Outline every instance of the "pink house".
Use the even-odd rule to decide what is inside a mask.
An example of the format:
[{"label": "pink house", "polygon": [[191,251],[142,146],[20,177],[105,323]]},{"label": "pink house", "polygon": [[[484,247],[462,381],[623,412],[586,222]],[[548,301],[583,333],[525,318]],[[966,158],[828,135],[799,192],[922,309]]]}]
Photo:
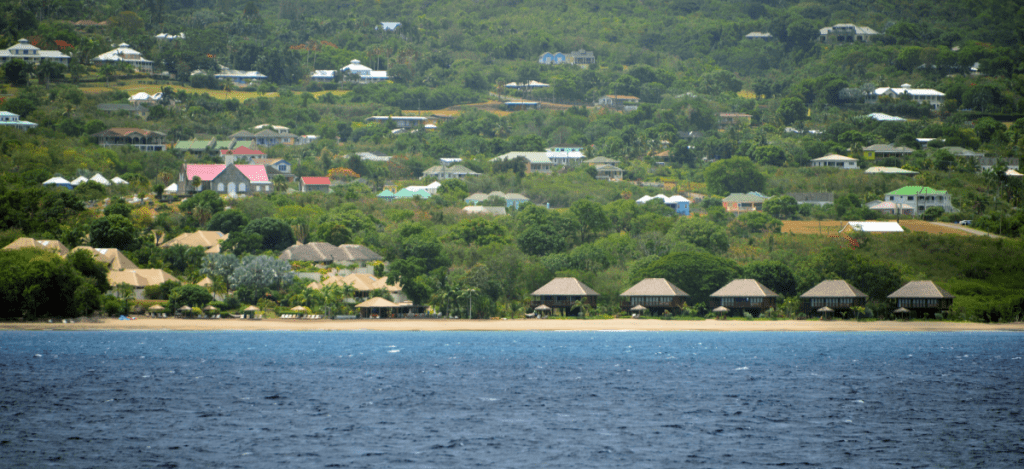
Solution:
[{"label": "pink house", "polygon": [[[185,164],[180,171],[178,185],[180,194],[185,195],[194,193],[204,190],[213,190],[220,194],[241,195],[268,193],[273,192],[273,186],[270,181],[265,166],[261,165],[206,164]],[[200,182],[198,187],[193,184],[196,177]]]}]

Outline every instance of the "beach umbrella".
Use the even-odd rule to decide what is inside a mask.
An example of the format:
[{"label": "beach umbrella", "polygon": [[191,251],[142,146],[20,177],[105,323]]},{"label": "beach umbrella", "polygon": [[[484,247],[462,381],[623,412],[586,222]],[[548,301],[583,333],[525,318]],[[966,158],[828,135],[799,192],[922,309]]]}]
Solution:
[{"label": "beach umbrella", "polygon": [[816,311],[821,314],[822,314],[823,317],[830,317],[834,310],[829,307],[825,306],[820,308]]},{"label": "beach umbrella", "polygon": [[154,312],[158,312],[163,311],[166,309],[164,307],[158,304],[157,305],[153,305],[148,308],[149,311]]},{"label": "beach umbrella", "polygon": [[543,304],[541,304],[535,308],[535,310],[540,311],[549,311],[552,309],[551,308]]},{"label": "beach umbrella", "polygon": [[183,305],[182,307],[178,308],[178,310],[176,311],[183,312],[187,312],[191,311],[191,307],[190,307],[187,305]]},{"label": "beach umbrella", "polygon": [[728,313],[729,309],[728,308],[723,306],[720,306],[713,309],[712,312],[717,313]]},{"label": "beach umbrella", "polygon": [[218,308],[211,306],[213,305],[209,305],[205,307],[204,306],[203,310],[208,312],[211,311],[216,311],[217,309]]},{"label": "beach umbrella", "polygon": [[637,305],[630,309],[633,311],[638,311],[636,312],[645,311],[649,309],[642,305]]},{"label": "beach umbrella", "polygon": [[910,310],[904,307],[900,307],[893,311],[894,313],[902,315],[909,315],[910,311]]},{"label": "beach umbrella", "polygon": [[300,305],[301,306],[296,306],[292,308],[291,307],[291,311],[300,312],[308,311],[308,308]]}]

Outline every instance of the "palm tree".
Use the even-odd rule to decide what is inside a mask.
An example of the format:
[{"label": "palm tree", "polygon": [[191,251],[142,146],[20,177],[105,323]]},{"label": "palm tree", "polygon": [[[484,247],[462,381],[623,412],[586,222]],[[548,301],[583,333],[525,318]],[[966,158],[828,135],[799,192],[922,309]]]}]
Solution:
[{"label": "palm tree", "polygon": [[287,181],[285,177],[281,175],[274,176],[273,185],[275,192],[285,192],[287,189]]}]

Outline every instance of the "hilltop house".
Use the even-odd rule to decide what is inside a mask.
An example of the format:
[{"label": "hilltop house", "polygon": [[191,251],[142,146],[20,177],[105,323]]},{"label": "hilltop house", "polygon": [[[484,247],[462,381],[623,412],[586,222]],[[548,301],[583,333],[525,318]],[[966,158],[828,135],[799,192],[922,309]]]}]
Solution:
[{"label": "hilltop house", "polygon": [[299,181],[299,192],[329,192],[331,183],[329,177],[314,177],[309,176],[305,177],[301,177]]},{"label": "hilltop house", "polygon": [[914,88],[909,84],[903,84],[898,88],[884,87],[876,88],[873,93],[868,94],[867,99],[867,103],[876,103],[880,97],[885,96],[895,99],[905,96],[919,103],[928,104],[931,108],[936,110],[940,108],[945,98],[945,94],[939,91],[932,89],[918,89]]},{"label": "hilltop house", "polygon": [[439,165],[433,166],[423,171],[423,175],[422,178],[432,177],[438,180],[455,179],[464,179],[469,176],[477,176],[481,174],[461,165],[456,164],[451,166]]},{"label": "hilltop house", "polygon": [[722,203],[727,212],[737,212],[760,211],[763,209],[763,203],[768,198],[759,194],[751,192],[746,194],[740,193],[732,193],[728,196],[722,199]]},{"label": "hilltop house", "polygon": [[503,199],[505,202],[505,207],[519,209],[520,205],[529,202],[529,200],[526,196],[516,193],[504,193],[500,191],[493,191],[487,194],[478,192],[466,197],[464,200],[465,204],[474,206],[479,204],[492,197]]},{"label": "hilltop house", "polygon": [[10,127],[25,131],[31,128],[36,128],[38,124],[28,121],[23,121],[20,119],[20,115],[7,111],[0,111],[0,126],[6,127]]},{"label": "hilltop house", "polygon": [[565,64],[571,64],[586,68],[596,63],[596,57],[592,51],[587,51],[583,49],[576,50],[567,54],[559,52],[546,52],[540,55],[538,62],[542,64],[550,65]]},{"label": "hilltop house", "polygon": [[421,116],[392,116],[372,116],[365,119],[366,122],[386,123],[391,122],[399,129],[409,129],[423,126],[426,122],[428,118]]},{"label": "hilltop house", "polygon": [[929,187],[919,186],[906,186],[890,192],[885,195],[885,201],[909,205],[914,207],[913,215],[921,215],[930,207],[940,207],[946,212],[956,212],[956,210],[952,205],[952,201],[947,191],[933,189]]},{"label": "hilltop house", "polygon": [[759,40],[767,42],[775,39],[771,33],[767,32],[754,31],[745,35],[743,39],[754,40]]},{"label": "hilltop house", "polygon": [[387,71],[380,71],[372,70],[371,68],[361,64],[360,60],[352,59],[350,64],[345,66],[340,69],[340,76],[341,80],[354,80],[360,83],[371,83],[380,82],[388,80]]},{"label": "hilltop house", "polygon": [[110,147],[126,145],[134,146],[142,151],[165,151],[167,148],[164,141],[166,134],[145,129],[129,128],[112,128],[90,136],[97,138],[99,146]]},{"label": "hilltop house", "polygon": [[637,110],[640,102],[640,99],[634,96],[626,95],[606,95],[598,99],[596,106],[624,111],[633,111]]},{"label": "hilltop house", "polygon": [[652,200],[659,199],[666,205],[672,208],[679,215],[690,216],[690,205],[691,201],[682,195],[667,196],[662,194],[659,194],[655,196],[645,196],[638,198],[636,202],[640,204],[644,204]]},{"label": "hilltop house", "polygon": [[902,146],[896,146],[888,144],[875,144],[862,148],[862,154],[864,159],[873,160],[877,158],[896,157],[903,157],[912,154],[914,150],[910,148]]},{"label": "hilltop house", "polygon": [[101,66],[107,64],[127,63],[133,67],[136,71],[144,73],[151,73],[153,70],[153,61],[148,60],[143,57],[140,52],[133,49],[126,43],[120,43],[117,48],[99,55],[93,59],[93,64]]},{"label": "hilltop house", "polygon": [[834,43],[870,42],[880,36],[878,32],[869,27],[850,24],[837,24],[833,26],[819,29],[820,36],[819,39],[821,42]]},{"label": "hilltop house", "polygon": [[289,261],[304,261],[325,264],[341,264],[345,265],[356,264],[364,266],[372,262],[383,261],[383,257],[362,245],[352,244],[345,244],[337,246],[324,242],[311,242],[306,244],[298,243],[286,249],[279,255],[278,259]]},{"label": "hilltop house", "polygon": [[553,147],[545,149],[546,155],[550,161],[554,164],[565,166],[572,166],[582,161],[585,157],[581,147]]},{"label": "hilltop house", "polygon": [[567,58],[565,54],[560,52],[546,52],[541,54],[538,62],[542,64],[550,65],[555,64],[555,65],[560,64],[567,63]]},{"label": "hilltop house", "polygon": [[546,152],[531,152],[513,151],[496,157],[491,160],[492,162],[497,161],[507,161],[522,157],[527,161],[525,172],[528,174],[530,173],[551,174],[554,163],[548,157]]},{"label": "hilltop house", "polygon": [[23,38],[18,40],[18,43],[6,49],[0,50],[0,66],[14,59],[20,59],[29,64],[38,64],[47,61],[55,62],[66,66],[69,65],[70,57],[58,51],[42,50],[31,44],[28,40]]},{"label": "hilltop house", "polygon": [[836,154],[832,154],[811,160],[811,167],[826,167],[844,169],[859,169],[857,159]]},{"label": "hilltop house", "polygon": [[[267,76],[257,71],[245,71],[223,68],[213,76],[219,80],[226,80],[240,87],[246,87],[267,80]],[[200,69],[192,73],[194,74],[199,73],[203,73]]]}]

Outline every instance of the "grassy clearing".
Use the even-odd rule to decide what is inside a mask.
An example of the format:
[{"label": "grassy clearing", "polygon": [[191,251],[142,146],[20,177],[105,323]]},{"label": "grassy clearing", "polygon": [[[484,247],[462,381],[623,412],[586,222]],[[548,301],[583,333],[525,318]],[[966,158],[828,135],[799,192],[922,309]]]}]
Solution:
[{"label": "grassy clearing", "polygon": [[[167,86],[177,92],[183,92],[203,94],[207,94],[216,99],[225,100],[236,99],[242,102],[259,97],[275,98],[279,97],[279,92],[272,92],[260,94],[254,91],[197,89],[180,85],[170,84],[157,84],[132,82],[128,81],[121,85],[107,86],[103,84],[88,84],[80,86],[83,92],[93,94],[115,91],[121,91],[131,94],[142,92],[153,94],[160,92]],[[348,92],[347,90],[336,90],[332,91],[326,91],[310,92],[314,97],[318,98],[325,94],[333,94],[339,97]]]}]

